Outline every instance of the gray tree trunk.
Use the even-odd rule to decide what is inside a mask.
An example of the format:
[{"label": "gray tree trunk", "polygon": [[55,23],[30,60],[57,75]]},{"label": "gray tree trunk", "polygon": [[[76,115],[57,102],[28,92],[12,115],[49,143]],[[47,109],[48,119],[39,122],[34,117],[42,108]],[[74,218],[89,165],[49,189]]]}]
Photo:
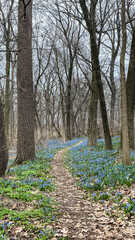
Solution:
[{"label": "gray tree trunk", "polygon": [[134,149],[134,107],[135,101],[134,103],[135,93],[135,26],[133,30],[132,41],[131,50],[130,54],[130,58],[128,72],[126,85],[127,101],[127,113],[128,125],[129,143],[129,147],[132,149]]},{"label": "gray tree trunk", "polygon": [[126,45],[127,39],[126,30],[125,13],[125,0],[122,0],[122,47],[120,61],[120,65],[121,83],[121,113],[122,131],[122,142],[123,158],[123,162],[125,165],[129,165],[130,164],[129,147],[129,141],[128,130],[127,113],[127,100],[126,93],[125,76],[125,57]]},{"label": "gray tree trunk", "polygon": [[4,116],[5,126],[5,132],[7,141],[7,145],[9,145],[9,120],[10,104],[10,63],[11,53],[9,49],[10,49],[9,42],[10,44],[10,34],[7,30],[6,43],[6,80],[5,97],[5,109],[4,114],[5,112]]},{"label": "gray tree trunk", "polygon": [[[113,30],[113,36],[111,50],[112,51],[111,54],[110,72],[110,78],[111,88],[110,86],[111,92],[111,100],[110,117],[110,127],[112,136],[115,135],[115,130],[114,117],[116,101],[116,88],[114,78],[115,61],[118,54],[119,49],[120,45],[120,23],[119,16],[119,12],[118,10],[117,17],[117,24],[116,22],[117,29],[117,44],[116,41],[116,37],[115,39],[116,31],[116,30]],[[116,48],[115,46],[116,44]]]},{"label": "gray tree trunk", "polygon": [[1,97],[0,100],[0,177],[4,175],[7,167],[8,161],[8,153],[6,141],[5,131],[4,124],[4,119],[3,106],[1,101]]},{"label": "gray tree trunk", "polygon": [[83,12],[84,18],[85,21],[88,29],[89,35],[90,33],[91,52],[92,68],[95,73],[95,77],[97,85],[100,103],[100,106],[102,118],[104,132],[106,147],[106,149],[111,150],[112,150],[112,142],[109,127],[107,115],[105,100],[104,95],[103,86],[101,78],[100,65],[99,63],[98,50],[96,38],[96,34],[95,29],[96,31],[95,20],[95,13],[96,7],[98,0],[92,1],[91,2],[90,14],[89,12],[86,4],[85,1],[81,0],[79,0],[80,4],[81,7]]},{"label": "gray tree trunk", "polygon": [[114,67],[115,61],[117,54],[114,53],[112,49],[112,59],[110,69],[110,74],[111,90],[111,101],[110,116],[110,127],[112,136],[115,135],[114,116],[115,111],[116,97],[116,88],[114,80]]},{"label": "gray tree trunk", "polygon": [[10,146],[13,146],[14,142],[14,137],[15,127],[15,123],[14,108],[13,102],[14,100],[14,79],[15,75],[14,77],[15,73],[15,64],[12,63],[12,71],[11,82],[11,86],[10,101]]},{"label": "gray tree trunk", "polygon": [[10,48],[11,36],[11,16],[13,8],[14,2],[14,0],[11,0],[10,6],[9,9],[7,16],[7,25],[5,22],[4,13],[1,8],[4,24],[5,37],[6,45],[6,80],[5,97],[5,105],[4,114],[5,132],[7,141],[7,145],[9,145],[9,122],[10,104],[10,68],[11,52]]},{"label": "gray tree trunk", "polygon": [[66,141],[71,140],[71,103],[72,105],[71,98],[71,90],[72,78],[73,64],[73,60],[71,55],[70,58],[70,64],[68,76],[67,82],[68,80],[67,86],[66,101],[66,137],[65,135]]},{"label": "gray tree trunk", "polygon": [[92,78],[92,87],[90,101],[88,113],[88,146],[96,146],[97,144],[97,113],[98,97],[98,92],[97,85],[95,77],[95,75],[93,72],[92,76],[93,80]]},{"label": "gray tree trunk", "polygon": [[[21,163],[26,160],[33,160],[35,156],[35,150],[34,127],[35,120],[34,107],[34,103],[33,84],[32,61],[32,0],[31,1],[19,1],[19,5],[18,14],[19,17],[18,22],[18,51],[19,49],[17,64],[17,79],[18,101],[18,122],[17,155],[17,163]],[[25,2],[25,6],[24,3]]]}]

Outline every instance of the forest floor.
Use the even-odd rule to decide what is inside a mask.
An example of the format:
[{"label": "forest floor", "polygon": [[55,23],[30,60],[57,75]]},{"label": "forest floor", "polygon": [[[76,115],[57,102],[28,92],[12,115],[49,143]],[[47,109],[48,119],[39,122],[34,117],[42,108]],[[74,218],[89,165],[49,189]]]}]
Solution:
[{"label": "forest floor", "polygon": [[10,153],[10,158],[9,165],[10,171],[2,178],[0,178],[0,240],[44,240],[48,239],[53,240],[84,240],[104,240],[135,240],[135,166],[134,162],[135,152],[130,152],[133,163],[131,166],[124,166],[121,161],[121,158],[118,151],[119,137],[113,139],[114,151],[106,151],[103,139],[98,140],[98,146],[91,148],[87,147],[87,139],[75,139],[65,143],[50,140],[46,148],[41,148],[37,153],[34,161],[25,161],[22,165],[12,166],[15,156],[15,148]]},{"label": "forest floor", "polygon": [[81,190],[76,184],[75,179],[71,175],[68,169],[64,167],[63,162],[65,155],[66,150],[60,150],[55,156],[53,163],[53,171],[52,173],[55,177],[56,184],[58,187],[54,194],[54,191],[52,196],[55,196],[55,201],[59,202],[60,216],[58,222],[55,227],[57,232],[52,240],[59,239],[56,237],[67,237],[64,239],[79,239],[95,240],[97,239],[101,240],[103,239],[112,240],[110,239],[121,240],[131,240],[135,239],[135,218],[128,219],[128,218],[123,221],[119,218],[111,217],[111,218],[106,215],[102,204],[89,201],[86,197],[86,192]]}]

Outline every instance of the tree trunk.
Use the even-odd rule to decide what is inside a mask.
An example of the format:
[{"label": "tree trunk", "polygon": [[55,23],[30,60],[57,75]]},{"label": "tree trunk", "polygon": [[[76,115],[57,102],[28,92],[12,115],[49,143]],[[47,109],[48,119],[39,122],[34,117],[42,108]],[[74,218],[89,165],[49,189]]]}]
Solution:
[{"label": "tree trunk", "polygon": [[116,87],[115,90],[112,92],[111,97],[111,102],[110,117],[110,125],[111,135],[114,136],[115,136],[115,131],[114,116],[115,111],[116,97]]},{"label": "tree trunk", "polygon": [[122,142],[123,158],[123,162],[125,165],[129,165],[130,164],[129,147],[129,141],[128,130],[127,113],[127,100],[126,93],[125,76],[125,59],[126,43],[127,39],[126,30],[125,13],[125,0],[122,0],[122,47],[120,61],[120,65],[121,83],[121,112],[122,130]]},{"label": "tree trunk", "polygon": [[18,24],[18,47],[19,53],[18,51],[17,70],[17,79],[18,101],[18,125],[17,158],[17,163],[21,163],[26,160],[33,160],[35,156],[35,149],[34,126],[35,120],[34,107],[34,103],[33,84],[32,61],[32,0],[31,0],[27,6],[23,1],[19,1],[19,8],[18,17],[19,15]]},{"label": "tree trunk", "polygon": [[75,123],[76,119],[74,118],[73,107],[73,103],[71,106],[71,120],[70,118],[71,124],[71,138],[74,138],[76,134],[75,133]]},{"label": "tree trunk", "polygon": [[9,8],[6,12],[6,16],[5,17],[5,12],[3,10],[1,3],[0,4],[1,20],[3,21],[1,27],[3,24],[4,30],[4,36],[6,44],[6,80],[5,95],[5,99],[4,114],[4,118],[5,132],[7,141],[7,145],[8,145],[9,137],[9,121],[10,103],[10,66],[11,52],[10,48],[11,36],[10,37],[11,29],[11,17],[13,10],[14,0],[11,0],[9,4],[8,3]]},{"label": "tree trunk", "polygon": [[1,100],[1,97],[0,99],[0,177],[2,177],[5,173],[7,167],[8,161],[8,153],[6,141],[5,131],[4,124],[4,117],[3,108]]},{"label": "tree trunk", "polygon": [[[110,118],[110,127],[112,136],[115,135],[115,130],[114,117],[116,101],[116,88],[114,78],[115,61],[119,51],[120,43],[120,23],[119,16],[119,12],[118,10],[117,16],[117,44],[116,41],[116,37],[115,39],[116,31],[116,30],[113,30],[113,36],[111,50],[111,56],[110,71],[110,75],[111,91],[111,101]],[[116,44],[116,48],[115,46]]]},{"label": "tree trunk", "polygon": [[66,141],[69,140],[71,140],[71,90],[72,74],[73,66],[73,62],[70,58],[71,64],[70,62],[70,67],[68,77],[67,93],[66,100]]},{"label": "tree trunk", "polygon": [[96,5],[98,1],[99,0],[91,1],[91,3],[90,14],[89,12],[86,4],[85,1],[81,0],[79,0],[84,16],[85,21],[90,35],[91,51],[92,69],[95,73],[95,78],[98,90],[99,98],[100,102],[100,106],[102,118],[104,133],[105,139],[106,149],[111,150],[113,149],[112,144],[112,142],[109,127],[107,115],[105,100],[104,95],[103,86],[101,78],[100,66],[99,62],[98,49],[96,39],[96,34],[95,29],[96,31],[95,20],[95,15]]},{"label": "tree trunk", "polygon": [[114,117],[115,110],[116,96],[116,88],[114,80],[114,67],[115,61],[117,54],[115,54],[113,49],[115,48],[113,46],[112,53],[112,57],[110,69],[110,74],[111,90],[111,101],[110,116],[110,123],[111,135],[113,136],[115,134]]},{"label": "tree trunk", "polygon": [[88,114],[88,146],[96,146],[97,144],[97,112],[98,98],[98,94],[97,85],[95,77],[95,75],[93,72],[92,77],[92,89],[91,93],[89,109]]},{"label": "tree trunk", "polygon": [[134,104],[135,86],[135,26],[133,30],[132,41],[131,50],[130,54],[130,58],[128,72],[126,85],[127,101],[127,113],[128,125],[129,143],[129,147],[132,149],[134,149]]},{"label": "tree trunk", "polygon": [[87,115],[88,109],[87,111],[87,106],[85,106],[84,110],[83,123],[84,123],[82,127],[82,132],[84,136],[86,133],[86,123]]},{"label": "tree trunk", "polygon": [[13,101],[14,99],[14,78],[15,64],[12,64],[12,71],[11,82],[11,86],[10,101],[10,146],[13,146],[14,140],[14,130],[15,124],[14,109]]},{"label": "tree trunk", "polygon": [[62,118],[63,128],[63,132],[62,130],[63,134],[62,133],[63,137],[64,143],[66,141],[66,137],[65,122],[65,115],[64,102],[64,98],[62,90],[61,77],[60,79],[59,68],[58,66],[58,75],[59,79],[60,91],[60,98],[61,106]]},{"label": "tree trunk", "polygon": [[11,56],[10,47],[9,42],[10,44],[10,27],[9,25],[6,35],[6,80],[5,97],[5,109],[4,116],[5,128],[5,132],[7,141],[7,145],[8,145],[9,137],[9,120],[10,104],[10,60]]}]

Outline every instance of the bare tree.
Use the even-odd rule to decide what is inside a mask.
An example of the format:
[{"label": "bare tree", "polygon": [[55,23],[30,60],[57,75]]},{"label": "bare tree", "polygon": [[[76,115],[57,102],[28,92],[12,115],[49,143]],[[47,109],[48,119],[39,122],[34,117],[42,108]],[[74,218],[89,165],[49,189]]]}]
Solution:
[{"label": "bare tree", "polygon": [[66,79],[66,91],[65,112],[65,122],[64,126],[65,130],[65,136],[66,140],[70,140],[72,136],[71,124],[71,120],[72,116],[71,117],[72,105],[72,99],[71,95],[72,89],[72,84],[74,68],[75,58],[77,54],[77,51],[79,43],[81,36],[81,25],[76,22],[75,20],[71,19],[70,13],[72,5],[71,4],[67,4],[65,0],[64,5],[64,7],[56,1],[55,6],[55,12],[57,11],[56,23],[57,33],[58,37],[59,37],[63,44],[63,53],[62,53],[64,61],[63,61]]},{"label": "bare tree", "polygon": [[96,6],[99,0],[91,1],[90,10],[89,12],[86,2],[83,0],[79,0],[81,9],[82,9],[83,14],[85,22],[86,22],[87,29],[90,35],[91,49],[91,56],[92,66],[95,76],[96,83],[97,85],[100,103],[100,107],[102,116],[102,120],[103,124],[106,147],[108,149],[112,149],[112,144],[109,127],[106,109],[104,94],[101,77],[100,67],[99,60],[97,42],[96,37],[96,33],[95,16]]}]

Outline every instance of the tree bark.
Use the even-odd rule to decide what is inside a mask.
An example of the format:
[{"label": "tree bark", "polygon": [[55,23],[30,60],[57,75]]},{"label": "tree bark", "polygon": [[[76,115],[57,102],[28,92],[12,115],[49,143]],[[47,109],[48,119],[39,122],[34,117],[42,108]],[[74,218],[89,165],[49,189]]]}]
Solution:
[{"label": "tree bark", "polygon": [[84,0],[79,0],[81,8],[83,12],[85,23],[86,21],[87,28],[90,35],[91,51],[92,68],[95,74],[95,77],[97,85],[100,103],[100,107],[101,111],[103,125],[105,140],[106,145],[106,149],[111,150],[113,149],[112,144],[112,142],[109,127],[107,115],[105,100],[104,95],[103,86],[101,78],[100,65],[99,63],[98,50],[96,39],[96,32],[95,17],[95,13],[96,7],[98,0],[92,1],[91,2],[90,14],[89,12],[86,4]]},{"label": "tree bark", "polygon": [[10,68],[11,52],[10,48],[11,36],[11,16],[13,8],[14,2],[14,0],[11,0],[10,7],[9,5],[9,10],[7,14],[7,23],[5,23],[5,18],[4,13],[1,7],[0,8],[2,15],[3,19],[3,23],[5,35],[6,49],[6,79],[5,96],[5,103],[4,112],[4,116],[5,132],[7,141],[7,145],[9,145],[9,122],[10,104]]},{"label": "tree bark", "polygon": [[8,161],[8,153],[6,139],[5,132],[4,123],[4,119],[3,106],[1,101],[1,97],[0,99],[0,177],[2,177],[5,173],[7,167]]},{"label": "tree bark", "polygon": [[127,102],[127,115],[128,125],[129,143],[129,147],[132,149],[134,149],[134,105],[135,87],[135,26],[133,30],[132,41],[131,50],[130,54],[130,58],[128,70],[127,80],[126,84]]},{"label": "tree bark", "polygon": [[110,111],[110,126],[112,137],[115,134],[114,121],[115,105],[116,101],[116,88],[114,80],[114,68],[115,60],[117,56],[117,54],[115,54],[113,48],[115,47],[112,47],[112,58],[110,68],[110,74],[111,90],[111,104],[110,108],[111,106]]},{"label": "tree bark", "polygon": [[129,141],[128,130],[127,113],[127,100],[126,93],[125,76],[125,57],[126,45],[127,39],[126,30],[125,13],[125,0],[122,0],[122,36],[122,47],[121,52],[120,63],[121,85],[121,113],[122,131],[122,142],[123,158],[123,162],[125,165],[129,165],[130,164],[129,147]]},{"label": "tree bark", "polygon": [[32,0],[29,2],[28,0],[25,6],[23,1],[19,1],[19,5],[18,14],[19,18],[18,21],[18,48],[17,73],[17,79],[18,101],[18,124],[17,155],[17,163],[21,163],[26,160],[33,160],[35,156],[35,150],[34,127],[35,120],[34,107],[34,103],[33,84],[32,61]]},{"label": "tree bark", "polygon": [[62,90],[62,80],[60,75],[60,71],[58,61],[58,53],[56,49],[55,51],[56,59],[57,69],[57,73],[59,82],[60,94],[60,101],[61,105],[62,119],[63,127],[62,134],[63,132],[62,136],[65,143],[66,140],[66,133],[65,118],[65,114],[64,99],[64,94]]},{"label": "tree bark", "polygon": [[[115,63],[116,57],[117,57],[120,45],[120,23],[119,16],[119,12],[118,10],[116,23],[117,31],[117,43],[116,43],[115,34],[116,30],[113,30],[113,38],[111,42],[112,42],[111,51],[111,55],[110,72],[110,78],[111,88],[110,86],[111,90],[111,100],[110,117],[110,124],[111,134],[112,136],[115,135],[115,130],[114,117],[116,101],[116,88],[114,78]],[[116,48],[115,46],[116,45]]]},{"label": "tree bark", "polygon": [[5,132],[7,141],[7,145],[8,145],[9,137],[9,120],[10,104],[10,62],[11,54],[9,50],[9,40],[10,36],[8,32],[7,34],[6,45],[6,81],[5,96],[5,112],[4,116],[5,126]]},{"label": "tree bark", "polygon": [[114,116],[115,112],[116,98],[116,87],[115,87],[111,94],[111,99],[110,114],[110,125],[111,135],[114,136],[115,136],[115,129],[114,118],[115,114]]},{"label": "tree bark", "polygon": [[10,146],[13,146],[14,142],[14,138],[15,124],[14,108],[14,103],[13,105],[14,97],[14,85],[15,65],[16,64],[12,63],[12,68],[11,73],[12,71],[11,82],[11,86],[10,101]]},{"label": "tree bark", "polygon": [[73,63],[72,56],[70,56],[70,64],[68,76],[67,92],[66,99],[66,134],[65,138],[66,136],[66,141],[71,140],[71,103],[72,105],[71,100],[71,87],[72,79]]},{"label": "tree bark", "polygon": [[88,146],[96,146],[97,144],[97,113],[98,97],[98,92],[97,85],[94,72],[93,71],[92,78],[92,84],[91,89],[92,87],[91,94],[89,107],[88,114]]}]

